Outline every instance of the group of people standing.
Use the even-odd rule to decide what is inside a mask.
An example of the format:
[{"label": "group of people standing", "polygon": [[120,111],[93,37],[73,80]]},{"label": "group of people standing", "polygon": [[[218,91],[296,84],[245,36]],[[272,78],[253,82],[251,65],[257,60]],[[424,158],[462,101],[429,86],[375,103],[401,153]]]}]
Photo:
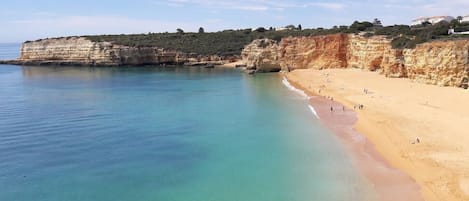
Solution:
[{"label": "group of people standing", "polygon": [[354,105],[354,110],[358,108],[359,110],[363,110],[364,109],[364,105],[360,104],[356,105]]}]

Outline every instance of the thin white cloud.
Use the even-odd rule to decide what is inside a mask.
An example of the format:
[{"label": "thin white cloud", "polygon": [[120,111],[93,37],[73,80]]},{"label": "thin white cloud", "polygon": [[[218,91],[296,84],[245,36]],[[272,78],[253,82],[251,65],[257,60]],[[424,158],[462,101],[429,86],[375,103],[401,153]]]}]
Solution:
[{"label": "thin white cloud", "polygon": [[320,2],[317,2],[313,3],[309,3],[304,5],[307,7],[319,7],[331,10],[341,10],[345,8],[345,4],[340,3],[336,3]]},{"label": "thin white cloud", "polygon": [[[290,8],[297,8],[316,7],[325,9],[330,10],[340,10],[345,8],[345,4],[340,3],[322,2],[304,3],[293,1],[267,0],[240,0],[236,1],[226,0],[166,0],[164,4],[171,6],[176,6],[180,7],[184,6],[195,5],[214,8],[219,9],[229,9],[251,11],[265,11],[270,10],[283,11]],[[161,0],[154,3],[161,5],[162,4]]]},{"label": "thin white cloud", "polygon": [[189,0],[168,0],[166,3],[166,5],[174,7],[181,7],[185,5]]}]

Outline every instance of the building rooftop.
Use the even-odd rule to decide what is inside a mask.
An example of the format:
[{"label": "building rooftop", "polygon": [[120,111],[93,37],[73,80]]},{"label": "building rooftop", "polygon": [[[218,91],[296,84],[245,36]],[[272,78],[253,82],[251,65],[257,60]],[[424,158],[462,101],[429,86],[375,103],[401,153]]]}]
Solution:
[{"label": "building rooftop", "polygon": [[425,20],[432,19],[444,18],[451,17],[452,19],[452,16],[434,16],[430,17],[422,17],[412,20],[415,21]]}]

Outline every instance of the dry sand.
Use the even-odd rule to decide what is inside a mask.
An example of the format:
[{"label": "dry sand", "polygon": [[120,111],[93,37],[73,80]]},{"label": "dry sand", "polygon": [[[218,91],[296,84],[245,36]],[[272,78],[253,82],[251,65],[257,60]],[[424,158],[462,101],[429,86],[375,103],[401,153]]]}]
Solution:
[{"label": "dry sand", "polygon": [[244,65],[245,63],[244,61],[240,60],[241,61],[229,62],[222,65],[218,65],[217,67],[221,67],[232,68],[236,68],[237,65]]},{"label": "dry sand", "polygon": [[[356,110],[359,119],[355,125],[357,131],[364,134],[378,152],[390,165],[403,171],[409,175],[419,184],[421,192],[426,201],[469,201],[469,107],[465,107],[469,101],[469,92],[459,88],[447,88],[415,83],[408,79],[399,79],[387,78],[374,72],[367,72],[355,69],[344,69],[314,70],[308,69],[306,70],[296,70],[285,75],[291,82],[313,94],[324,96],[331,96],[336,100],[353,109],[354,105],[363,104],[364,110]],[[370,177],[372,182],[378,185],[407,185],[405,176],[389,174],[388,178],[376,174],[365,168],[371,164],[360,164]],[[400,176],[402,179],[393,184],[385,181],[394,179]],[[416,138],[420,139],[420,143],[413,144]],[[394,200],[404,200],[396,196]],[[394,192],[409,193],[401,190]],[[389,186],[388,190],[397,187]],[[364,93],[364,89],[368,89],[368,93]],[[415,190],[411,185],[408,189]],[[410,200],[418,200],[418,198],[411,198]],[[380,184],[380,180],[385,182]]]}]

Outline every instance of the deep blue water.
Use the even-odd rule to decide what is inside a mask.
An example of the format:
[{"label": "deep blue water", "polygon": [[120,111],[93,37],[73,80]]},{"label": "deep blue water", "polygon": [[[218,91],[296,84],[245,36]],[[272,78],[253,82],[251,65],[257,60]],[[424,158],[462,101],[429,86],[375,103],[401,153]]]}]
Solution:
[{"label": "deep blue water", "polygon": [[117,201],[247,201],[364,200],[370,192],[333,135],[320,126],[308,109],[306,101],[283,86],[278,75],[274,74],[248,76],[231,69],[212,69],[181,67],[109,68],[63,67],[25,67],[0,65],[0,200],[19,201]]}]

